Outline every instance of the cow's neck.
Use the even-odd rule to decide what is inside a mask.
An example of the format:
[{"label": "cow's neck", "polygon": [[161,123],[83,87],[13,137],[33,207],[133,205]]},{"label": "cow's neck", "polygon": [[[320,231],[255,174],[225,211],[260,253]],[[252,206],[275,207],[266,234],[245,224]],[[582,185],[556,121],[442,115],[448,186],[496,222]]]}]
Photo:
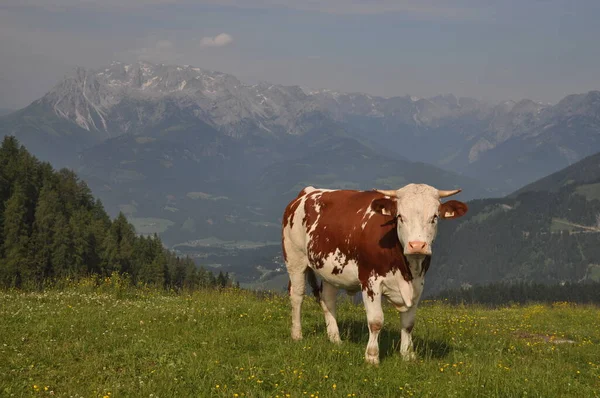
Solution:
[{"label": "cow's neck", "polygon": [[426,257],[424,256],[406,256],[406,258],[409,264],[410,271],[413,277],[414,278],[419,276],[422,274],[423,264],[424,261]]},{"label": "cow's neck", "polygon": [[[424,262],[426,257],[418,258],[413,258],[405,257],[408,262],[412,278],[409,282],[401,272],[389,272],[385,277],[382,284],[382,293],[397,309],[403,312],[408,310],[405,299],[402,295],[401,289],[404,285],[405,293],[412,291],[412,306],[417,305],[423,290],[424,278],[423,266],[425,266]],[[407,285],[410,285],[407,290]]]}]

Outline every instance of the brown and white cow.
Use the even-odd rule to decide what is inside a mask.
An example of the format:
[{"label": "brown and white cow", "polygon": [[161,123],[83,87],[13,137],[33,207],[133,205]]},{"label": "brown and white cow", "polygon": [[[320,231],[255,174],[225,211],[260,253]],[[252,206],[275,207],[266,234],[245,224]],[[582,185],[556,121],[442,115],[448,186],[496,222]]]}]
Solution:
[{"label": "brown and white cow", "polygon": [[[378,336],[384,321],[381,299],[384,295],[401,313],[401,353],[404,359],[414,359],[411,334],[417,306],[423,290],[424,277],[431,260],[431,247],[437,231],[437,220],[460,217],[467,212],[467,204],[453,200],[441,203],[441,198],[457,194],[461,190],[441,191],[425,184],[410,184],[398,190],[374,191],[329,190],[307,187],[286,207],[282,222],[282,246],[290,281],[289,287],[292,309],[291,337],[295,340],[301,339],[301,305],[305,291],[306,275],[324,312],[328,336],[333,343],[341,342],[335,316],[336,296],[340,287],[351,293],[362,291],[370,333],[365,355],[367,363],[379,364]],[[315,273],[322,278],[322,288],[317,287]]]}]

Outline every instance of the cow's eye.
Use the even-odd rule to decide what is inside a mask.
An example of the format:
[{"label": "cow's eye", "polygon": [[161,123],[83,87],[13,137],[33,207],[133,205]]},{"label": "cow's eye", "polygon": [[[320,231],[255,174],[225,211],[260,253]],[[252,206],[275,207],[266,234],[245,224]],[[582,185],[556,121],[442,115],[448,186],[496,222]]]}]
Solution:
[{"label": "cow's eye", "polygon": [[437,214],[433,216],[431,222],[433,224],[438,220],[438,216]]},{"label": "cow's eye", "polygon": [[400,222],[403,223],[404,221],[402,217],[402,215],[398,215],[397,217]]}]

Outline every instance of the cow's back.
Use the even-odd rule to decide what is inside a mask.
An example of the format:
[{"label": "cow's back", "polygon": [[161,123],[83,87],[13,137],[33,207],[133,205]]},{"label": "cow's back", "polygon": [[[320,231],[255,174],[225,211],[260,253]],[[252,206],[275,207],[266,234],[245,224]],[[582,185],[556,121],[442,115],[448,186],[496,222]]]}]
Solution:
[{"label": "cow's back", "polygon": [[[307,248],[309,240],[315,241],[328,240],[333,245],[337,244],[342,237],[348,238],[348,233],[355,235],[357,228],[361,226],[363,219],[377,215],[370,210],[370,204],[374,198],[382,195],[375,192],[365,191],[317,189],[313,187],[305,187],[296,198],[289,203],[285,210],[282,222],[284,239],[289,238],[299,247]],[[319,243],[324,245],[325,241]]]}]

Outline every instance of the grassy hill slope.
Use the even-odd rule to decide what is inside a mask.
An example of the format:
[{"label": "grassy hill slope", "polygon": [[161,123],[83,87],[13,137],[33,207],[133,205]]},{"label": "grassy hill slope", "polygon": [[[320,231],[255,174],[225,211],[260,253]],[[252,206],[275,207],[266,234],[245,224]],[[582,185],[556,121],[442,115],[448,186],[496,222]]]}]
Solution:
[{"label": "grassy hill slope", "polygon": [[303,319],[304,341],[292,342],[289,337],[289,306],[287,296],[262,297],[236,290],[198,292],[181,296],[144,292],[130,293],[114,286],[108,291],[81,286],[65,290],[40,293],[0,292],[0,394],[4,396],[92,396],[96,397],[167,396],[281,397],[346,396],[596,396],[600,390],[600,320],[597,308],[560,303],[552,306],[533,305],[489,310],[477,307],[451,307],[439,302],[425,302],[418,314],[414,335],[419,360],[409,363],[403,362],[398,354],[400,326],[398,313],[387,305],[385,309],[386,322],[380,340],[383,363],[378,367],[366,366],[363,356],[368,334],[363,308],[354,306],[347,300],[340,305],[338,316],[343,342],[339,347],[328,342],[321,312],[314,300],[305,300]]}]

